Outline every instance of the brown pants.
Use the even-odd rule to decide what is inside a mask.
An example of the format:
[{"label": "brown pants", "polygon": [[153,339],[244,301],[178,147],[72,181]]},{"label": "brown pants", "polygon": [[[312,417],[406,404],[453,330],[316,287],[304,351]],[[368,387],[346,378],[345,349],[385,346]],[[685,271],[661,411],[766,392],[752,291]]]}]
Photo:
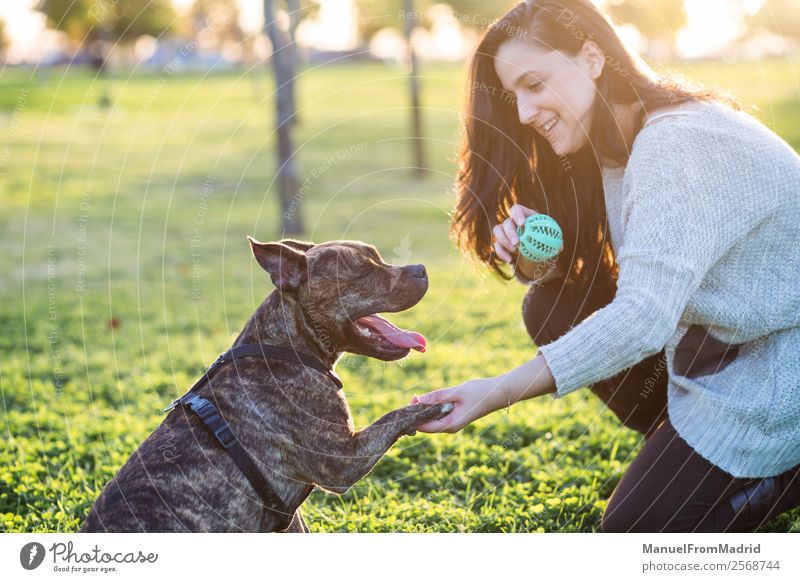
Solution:
[{"label": "brown pants", "polygon": [[[690,532],[752,531],[777,515],[800,504],[800,465],[772,479],[739,479],[721,470],[696,453],[677,433],[666,415],[668,373],[663,351],[610,378],[589,387],[616,415],[624,425],[645,435],[645,444],[624,475],[612,495],[602,521],[601,530],[605,532]],[[593,285],[588,293],[580,296],[560,280],[554,280],[538,287],[532,286],[523,303],[523,318],[528,332],[536,345],[544,345],[555,340],[596,310],[610,303],[617,291],[613,281]],[[681,352],[687,372],[710,373],[725,366],[736,356],[736,349],[708,340],[694,331]],[[688,354],[694,346],[702,346],[702,353]]]}]

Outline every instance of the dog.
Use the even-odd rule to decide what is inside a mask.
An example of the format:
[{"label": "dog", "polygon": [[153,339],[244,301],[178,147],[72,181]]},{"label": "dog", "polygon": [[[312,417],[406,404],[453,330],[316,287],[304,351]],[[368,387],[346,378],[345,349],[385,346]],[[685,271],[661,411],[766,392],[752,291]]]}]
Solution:
[{"label": "dog", "polygon": [[[374,247],[357,241],[338,241],[316,244],[290,240],[263,243],[248,237],[255,260],[269,275],[275,287],[249,319],[225,358],[218,360],[188,394],[176,401],[163,422],[141,445],[100,493],[80,531],[87,532],[234,532],[309,531],[299,508],[315,487],[341,495],[362,478],[401,436],[415,434],[418,425],[447,415],[453,404],[430,406],[414,404],[394,410],[362,430],[356,432],[349,407],[333,367],[345,351],[391,362],[406,357],[412,349],[425,352],[426,346],[423,336],[399,329],[378,313],[403,311],[417,305],[428,289],[428,278],[424,265],[393,266],[384,262]],[[270,350],[289,355],[282,360],[269,357]],[[267,358],[259,351],[266,345]]]}]

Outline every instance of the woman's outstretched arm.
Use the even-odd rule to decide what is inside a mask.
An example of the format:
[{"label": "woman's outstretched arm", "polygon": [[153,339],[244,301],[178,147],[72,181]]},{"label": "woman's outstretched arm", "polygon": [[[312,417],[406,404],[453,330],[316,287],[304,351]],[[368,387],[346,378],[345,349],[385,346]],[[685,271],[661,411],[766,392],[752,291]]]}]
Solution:
[{"label": "woman's outstretched arm", "polygon": [[435,391],[416,397],[411,401],[427,404],[450,402],[455,403],[452,412],[444,418],[430,422],[418,427],[419,431],[432,433],[441,432],[454,433],[470,423],[496,410],[507,407],[519,401],[555,392],[556,388],[555,381],[543,356],[538,354],[535,358],[502,375],[490,378],[470,380],[460,385]]}]

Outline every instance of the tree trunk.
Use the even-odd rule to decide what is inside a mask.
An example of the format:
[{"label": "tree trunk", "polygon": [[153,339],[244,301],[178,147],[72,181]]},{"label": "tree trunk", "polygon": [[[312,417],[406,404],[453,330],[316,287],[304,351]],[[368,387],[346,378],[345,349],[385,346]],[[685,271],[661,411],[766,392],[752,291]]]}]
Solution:
[{"label": "tree trunk", "polygon": [[264,0],[265,31],[272,44],[272,62],[276,91],[276,117],[278,140],[278,171],[279,193],[282,231],[284,235],[301,235],[304,231],[301,215],[302,200],[298,195],[298,181],[292,136],[293,117],[295,113],[293,97],[293,86],[295,74],[291,48],[286,34],[279,27],[275,19],[274,0]]},{"label": "tree trunk", "polygon": [[[296,31],[300,20],[300,9],[299,0],[287,0],[287,4],[289,15],[289,36],[291,59],[294,67],[296,67],[300,61],[300,53],[296,41]],[[297,111],[297,101],[294,81],[291,85],[291,91],[292,109],[294,113],[291,121],[292,125],[299,125],[299,115]]]},{"label": "tree trunk", "polygon": [[404,25],[410,69],[409,82],[412,117],[412,142],[414,150],[415,172],[416,177],[423,177],[427,169],[425,162],[424,149],[422,138],[422,129],[418,75],[418,67],[416,55],[411,39],[411,35],[414,27],[415,18],[408,16],[414,14],[413,0],[404,0],[404,8],[407,16],[404,21]]}]

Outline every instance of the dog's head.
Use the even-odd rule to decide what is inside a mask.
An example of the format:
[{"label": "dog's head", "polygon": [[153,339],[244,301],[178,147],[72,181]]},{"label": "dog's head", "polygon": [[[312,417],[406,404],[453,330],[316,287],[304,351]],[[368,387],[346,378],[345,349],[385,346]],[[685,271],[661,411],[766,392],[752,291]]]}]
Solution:
[{"label": "dog's head", "polygon": [[425,352],[426,340],[418,333],[399,329],[378,313],[403,311],[417,304],[428,290],[428,278],[424,265],[393,266],[385,263],[373,246],[358,241],[338,241],[316,244],[290,240],[262,243],[248,237],[253,254],[260,265],[269,273],[278,293],[295,298],[304,313],[307,325],[311,327],[324,350],[329,353],[345,351],[389,361],[403,358],[413,349]]}]

